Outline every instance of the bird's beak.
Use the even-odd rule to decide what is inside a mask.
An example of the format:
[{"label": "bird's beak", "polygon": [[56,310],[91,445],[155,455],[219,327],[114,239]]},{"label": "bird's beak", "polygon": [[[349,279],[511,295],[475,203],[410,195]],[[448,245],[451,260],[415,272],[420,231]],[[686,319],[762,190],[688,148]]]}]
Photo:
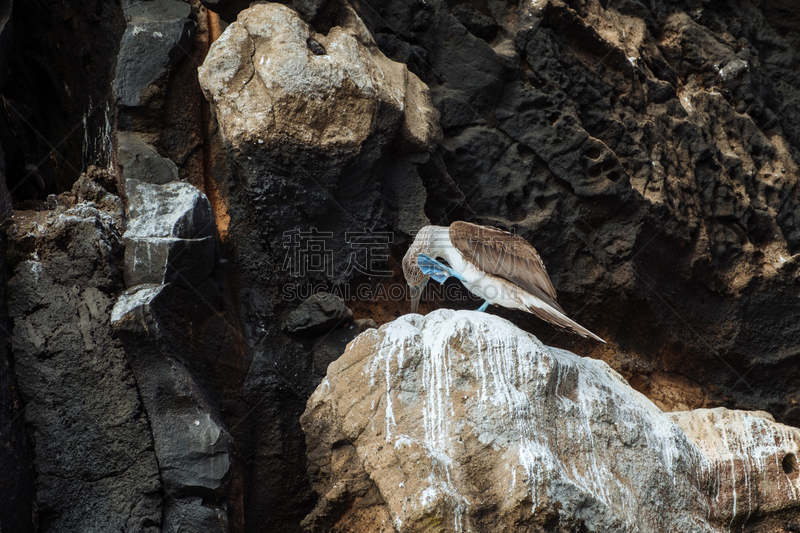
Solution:
[{"label": "bird's beak", "polygon": [[411,304],[410,309],[411,313],[416,313],[418,309],[419,302],[424,289],[427,283],[427,279],[419,285],[413,286],[409,286],[410,290],[410,298]]}]

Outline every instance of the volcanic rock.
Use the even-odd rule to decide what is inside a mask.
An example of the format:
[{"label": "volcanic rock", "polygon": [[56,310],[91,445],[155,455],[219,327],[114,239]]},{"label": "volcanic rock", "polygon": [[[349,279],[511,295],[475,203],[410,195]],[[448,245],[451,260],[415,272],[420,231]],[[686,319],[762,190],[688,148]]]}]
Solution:
[{"label": "volcanic rock", "polygon": [[120,44],[114,88],[121,105],[134,107],[145,104],[147,99],[146,89],[154,82],[164,75],[169,67],[188,54],[194,34],[195,23],[188,18],[191,9],[188,3],[177,0],[153,0],[146,2],[126,2],[123,7],[128,24]]},{"label": "volcanic rock", "polygon": [[402,140],[413,146],[426,147],[440,135],[437,124],[438,114],[430,104],[425,86],[401,64],[389,60],[379,52],[369,33],[355,13],[348,8],[345,24],[335,27],[326,35],[314,33],[289,7],[274,3],[256,5],[240,14],[238,20],[230,25],[212,47],[198,75],[207,97],[215,106],[223,137],[232,144],[257,143],[272,147],[278,144],[300,144],[320,150],[357,154],[365,141],[378,130],[392,131],[400,123]]},{"label": "volcanic rock", "polygon": [[[368,330],[351,343],[343,356],[329,366],[328,375],[311,397],[301,421],[307,438],[309,470],[321,501],[304,522],[308,531],[365,530],[384,519],[383,531],[484,531],[541,529],[564,531],[725,531],[747,508],[747,515],[798,507],[798,480],[774,468],[797,454],[800,430],[775,423],[758,414],[730,412],[730,424],[719,423],[722,413],[688,413],[678,425],[604,363],[548,346],[501,318],[478,312],[439,310],[424,316],[408,314],[376,330]],[[680,426],[695,428],[691,439]],[[738,466],[725,476],[725,463]],[[703,426],[713,439],[699,432]]]},{"label": "volcanic rock", "polygon": [[[386,271],[385,260],[372,262],[353,244],[353,235],[378,235],[383,258],[405,238],[391,229],[394,223],[408,233],[429,222],[425,212],[426,193],[423,176],[429,166],[442,166],[436,146],[442,132],[426,86],[402,64],[386,59],[350,5],[330,1],[311,27],[286,5],[257,4],[242,12],[211,47],[198,76],[213,113],[210,153],[214,179],[231,219],[222,249],[235,273],[229,283],[243,341],[251,355],[241,391],[242,410],[259,405],[248,417],[236,451],[251,459],[241,471],[249,502],[243,511],[246,523],[276,531],[294,531],[316,503],[307,479],[304,439],[299,422],[306,400],[321,379],[314,362],[322,366],[337,355],[327,349],[317,357],[309,353],[315,344],[327,345],[329,340],[310,342],[283,329],[286,318],[302,301],[305,287],[333,287],[376,269]],[[314,248],[323,253],[323,269],[307,268],[312,262],[301,255]],[[312,9],[322,3],[306,2]]]},{"label": "volcanic rock", "polygon": [[118,161],[125,179],[134,179],[142,182],[154,184],[163,184],[179,180],[177,167],[170,159],[162,157],[155,149],[144,141],[139,134],[132,132],[119,132],[117,136],[118,140]]},{"label": "volcanic rock", "polygon": [[185,305],[186,297],[169,285],[141,285],[123,293],[114,306],[110,323],[121,340],[135,376],[150,423],[155,451],[165,492],[164,513],[166,529],[175,530],[186,528],[193,531],[228,532],[227,510],[224,504],[230,477],[233,441],[220,416],[217,405],[205,388],[192,359],[191,344],[185,337],[186,329],[179,321],[164,319],[164,315],[169,316],[171,307]]},{"label": "volcanic rock", "polygon": [[316,293],[304,301],[288,315],[284,325],[285,329],[291,333],[302,336],[317,337],[329,332],[333,329],[341,327],[353,320],[353,312],[345,305],[344,301],[340,296],[328,293]]},{"label": "volcanic rock", "polygon": [[131,179],[125,181],[128,200],[128,227],[122,238],[126,241],[125,258],[125,280],[128,287],[146,283],[162,284],[173,281],[194,287],[207,278],[214,266],[215,248],[215,230],[213,210],[206,196],[194,186],[179,181],[162,185],[150,184]]},{"label": "volcanic rock", "polygon": [[[122,275],[118,267],[122,260],[122,242],[118,225],[120,212],[104,210],[78,193],[74,207],[58,206],[54,211],[16,212],[7,231],[12,274],[8,287],[10,317],[13,321],[12,348],[15,363],[16,377],[25,405],[25,419],[32,438],[36,473],[36,501],[41,531],[53,532],[117,530],[129,529],[155,533],[160,531],[162,507],[162,485],[152,437],[134,376],[109,322],[115,291],[122,289]],[[76,184],[76,191],[88,190],[114,204],[98,183],[91,188],[83,176],[84,185]]]}]

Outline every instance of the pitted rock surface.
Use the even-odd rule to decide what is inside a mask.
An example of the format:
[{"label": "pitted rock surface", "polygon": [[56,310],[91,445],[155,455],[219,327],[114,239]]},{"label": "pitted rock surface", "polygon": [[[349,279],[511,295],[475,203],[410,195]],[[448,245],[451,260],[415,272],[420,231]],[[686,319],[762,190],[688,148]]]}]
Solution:
[{"label": "pitted rock surface", "polygon": [[[605,338],[619,337],[622,350],[612,353],[585,343],[581,351],[603,359],[665,410],[677,410],[724,405],[769,410],[781,421],[800,426],[800,409],[792,391],[799,370],[793,361],[800,329],[794,317],[800,308],[797,290],[800,189],[796,187],[800,149],[800,109],[793,104],[800,95],[799,58],[793,25],[798,19],[788,2],[774,5],[652,2],[565,2],[554,0],[510,4],[500,1],[452,3],[434,0],[424,3],[376,2],[359,12],[385,55],[404,64],[430,86],[432,101],[441,114],[444,172],[456,183],[454,190],[426,175],[426,216],[441,224],[463,219],[512,229],[535,245],[547,266],[564,309],[582,309],[576,320]],[[499,313],[542,338],[552,337],[546,328],[508,311]],[[576,349],[564,336],[553,342]]]}]

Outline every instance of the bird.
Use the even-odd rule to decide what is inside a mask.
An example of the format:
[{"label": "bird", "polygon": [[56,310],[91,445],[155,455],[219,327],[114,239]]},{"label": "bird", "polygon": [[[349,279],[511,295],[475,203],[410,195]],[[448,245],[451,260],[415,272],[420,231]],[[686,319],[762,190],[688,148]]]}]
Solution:
[{"label": "bird", "polygon": [[[430,278],[442,284],[448,277],[455,277],[471,292],[486,301],[477,311],[485,311],[490,304],[521,310],[532,314],[558,328],[605,343],[602,339],[570,318],[556,301],[557,294],[539,254],[533,246],[520,236],[489,226],[484,226],[462,221],[452,222],[449,227],[430,225],[420,229],[402,261],[403,273],[408,284],[412,313],[416,312],[424,288]],[[436,259],[444,259],[446,264]]]}]

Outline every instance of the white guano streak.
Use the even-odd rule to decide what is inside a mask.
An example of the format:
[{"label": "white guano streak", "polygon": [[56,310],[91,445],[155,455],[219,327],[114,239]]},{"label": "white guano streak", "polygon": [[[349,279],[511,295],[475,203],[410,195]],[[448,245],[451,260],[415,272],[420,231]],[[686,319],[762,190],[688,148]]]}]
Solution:
[{"label": "white guano streak", "polygon": [[[414,348],[408,340],[417,334],[418,330],[405,320],[399,319],[394,323],[395,327],[385,330],[377,355],[370,369],[370,385],[374,387],[375,379],[375,373],[378,369],[377,365],[382,363],[386,389],[385,400],[385,441],[391,440],[392,430],[396,424],[392,403],[392,396],[393,390],[392,381],[401,379],[405,350]],[[395,372],[392,371],[392,361],[395,357],[397,362]]]},{"label": "white guano streak", "polygon": [[[680,428],[643,397],[641,402],[630,402],[631,395],[640,396],[602,362],[585,359],[569,352],[547,347],[501,318],[460,311],[452,313],[433,313],[424,318],[417,315],[403,316],[386,329],[371,371],[373,378],[380,365],[386,380],[386,424],[388,441],[396,422],[392,408],[393,380],[401,381],[402,353],[406,350],[420,350],[423,364],[423,405],[424,445],[431,458],[433,469],[420,503],[424,507],[436,501],[436,492],[454,510],[455,531],[461,531],[463,518],[469,509],[469,503],[454,486],[451,471],[460,448],[455,446],[462,421],[455,417],[453,364],[457,365],[459,380],[470,373],[479,389],[469,409],[477,418],[498,420],[499,426],[514,427],[515,441],[495,444],[517,450],[518,464],[512,466],[512,485],[516,485],[516,467],[520,466],[526,475],[534,512],[548,495],[549,483],[554,479],[574,485],[606,506],[617,510],[629,530],[634,531],[641,525],[635,496],[613,470],[615,466],[597,458],[592,426],[594,419],[610,404],[618,406],[620,417],[629,418],[637,428],[665,472],[672,473],[681,458],[689,460],[702,470],[709,469],[698,449],[691,445],[688,450],[677,443],[686,441]],[[551,429],[545,426],[556,416],[580,452],[567,456],[558,453],[558,443],[550,441]],[[572,377],[570,398],[561,394],[561,381]],[[476,342],[467,359],[459,357],[467,341]],[[554,393],[557,400],[553,403],[534,401]],[[394,357],[398,360],[396,369],[391,366]]]}]

